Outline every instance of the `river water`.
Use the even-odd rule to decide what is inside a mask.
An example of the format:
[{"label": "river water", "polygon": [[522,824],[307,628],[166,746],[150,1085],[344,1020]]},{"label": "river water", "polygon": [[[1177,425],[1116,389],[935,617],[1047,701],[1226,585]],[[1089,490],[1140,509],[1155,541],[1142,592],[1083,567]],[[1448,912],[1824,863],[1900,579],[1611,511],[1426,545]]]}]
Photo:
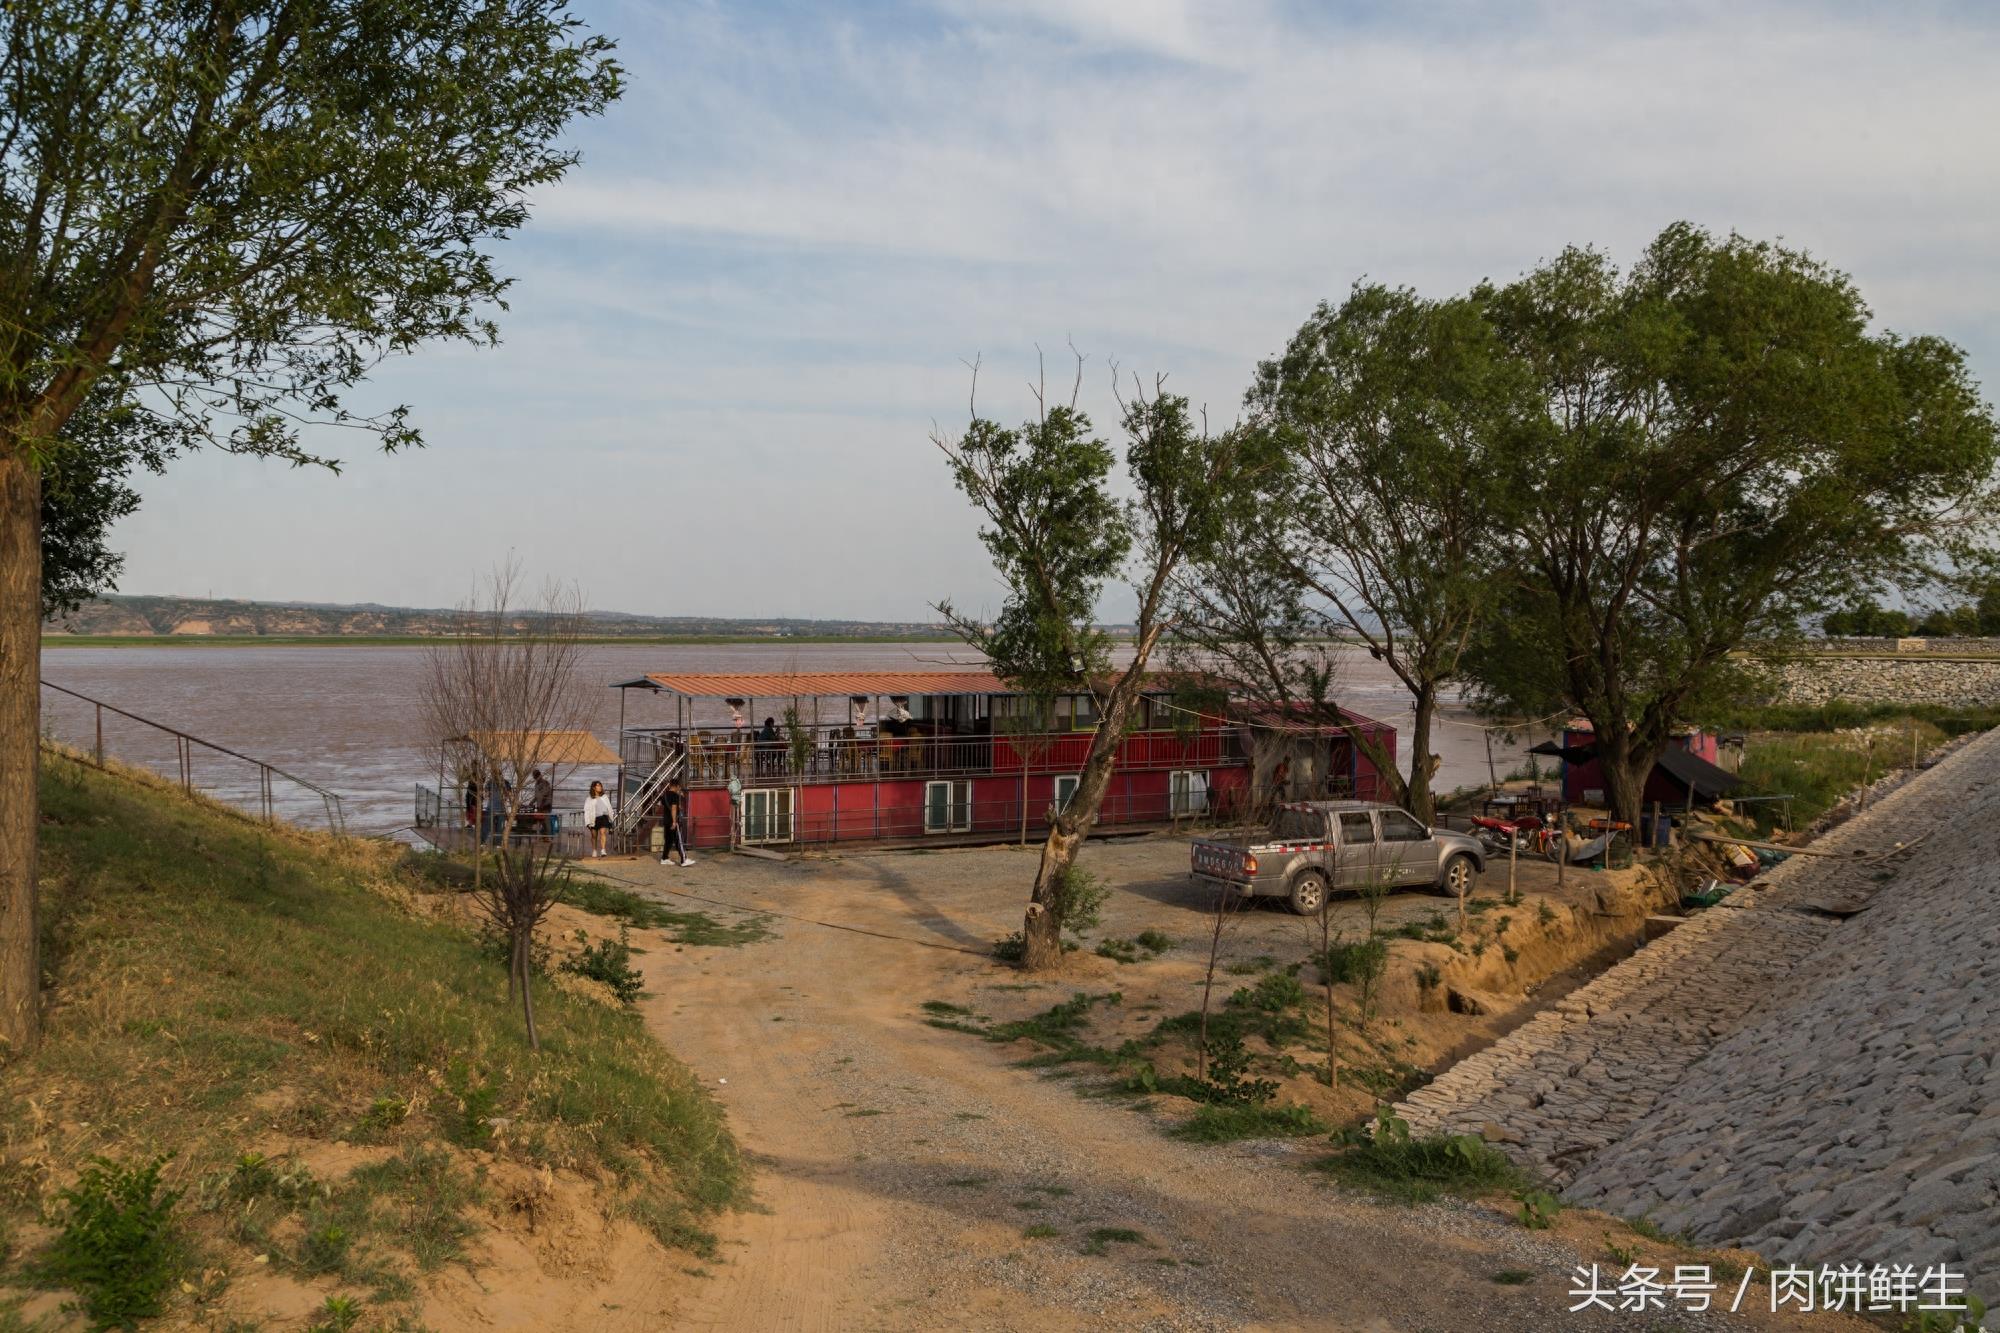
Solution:
[{"label": "river water", "polygon": [[[435,780],[436,752],[426,743],[421,698],[428,667],[425,647],[368,645],[347,647],[45,647],[43,679],[273,765],[340,794],[349,832],[394,836],[412,824],[414,785]],[[747,672],[915,670],[978,666],[980,655],[949,643],[759,644],[733,645],[598,645],[587,648],[582,678],[609,684],[654,672]],[[1357,652],[1347,665],[1340,699],[1346,706],[1399,727],[1399,756],[1406,747],[1409,712],[1402,689],[1380,664]],[[1462,710],[1453,708],[1433,743],[1441,759],[1439,789],[1484,782],[1489,768],[1486,736]],[[107,754],[178,776],[175,742],[163,734],[107,714],[104,737]],[[255,809],[260,782],[255,767],[194,748],[193,782],[220,799]],[[87,749],[95,742],[94,709],[46,689],[43,693],[44,733]],[[281,780],[272,787],[277,812],[309,824],[323,823],[321,798]],[[616,744],[620,691],[593,690],[593,728],[607,744]],[[632,690],[626,720],[637,725],[672,722],[671,700]],[[1503,776],[1518,763],[1529,738],[1493,737],[1493,762]]]}]

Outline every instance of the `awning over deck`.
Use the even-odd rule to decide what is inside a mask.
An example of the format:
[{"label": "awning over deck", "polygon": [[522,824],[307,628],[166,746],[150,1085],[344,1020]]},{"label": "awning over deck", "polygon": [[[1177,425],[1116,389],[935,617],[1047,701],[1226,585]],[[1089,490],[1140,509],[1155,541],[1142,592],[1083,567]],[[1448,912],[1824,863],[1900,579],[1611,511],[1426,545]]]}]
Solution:
[{"label": "awning over deck", "polygon": [[542,765],[557,767],[618,766],[619,757],[588,731],[572,730],[527,732],[478,731],[458,739],[472,744],[488,756],[529,766]]},{"label": "awning over deck", "polygon": [[677,694],[692,699],[779,699],[796,697],[899,696],[1011,693],[1010,688],[989,670],[957,670],[951,671],[712,674],[656,673],[616,684],[615,688],[643,688]]}]

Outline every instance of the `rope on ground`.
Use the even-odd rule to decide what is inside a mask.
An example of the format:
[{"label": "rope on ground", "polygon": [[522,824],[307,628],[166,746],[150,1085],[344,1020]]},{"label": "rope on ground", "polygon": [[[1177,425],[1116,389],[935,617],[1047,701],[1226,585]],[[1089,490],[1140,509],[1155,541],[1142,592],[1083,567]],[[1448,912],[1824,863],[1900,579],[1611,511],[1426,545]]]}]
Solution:
[{"label": "rope on ground", "polygon": [[769,916],[916,946],[989,958],[991,951],[897,935],[848,924],[829,921],[770,908],[749,907],[719,899],[623,878],[598,868],[590,868],[587,873],[638,889],[662,893],[747,914]]}]

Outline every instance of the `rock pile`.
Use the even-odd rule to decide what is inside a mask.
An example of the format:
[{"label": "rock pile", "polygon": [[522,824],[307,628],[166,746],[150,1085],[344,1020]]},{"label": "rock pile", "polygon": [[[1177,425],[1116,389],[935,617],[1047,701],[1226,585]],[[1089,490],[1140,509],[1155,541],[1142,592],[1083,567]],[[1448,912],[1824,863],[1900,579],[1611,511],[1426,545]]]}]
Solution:
[{"label": "rock pile", "polygon": [[2000,661],[1930,661],[1919,659],[1856,658],[1829,657],[1814,659],[1797,659],[1773,665],[1773,702],[1812,705],[1832,702],[1929,704],[1947,707],[1973,707],[2000,704]]}]

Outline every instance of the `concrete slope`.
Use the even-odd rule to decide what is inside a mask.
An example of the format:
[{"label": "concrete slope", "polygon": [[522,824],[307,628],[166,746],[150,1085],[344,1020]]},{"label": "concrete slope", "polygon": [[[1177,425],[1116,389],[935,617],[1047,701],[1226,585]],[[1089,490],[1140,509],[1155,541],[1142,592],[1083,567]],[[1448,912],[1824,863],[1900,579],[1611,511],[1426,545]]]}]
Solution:
[{"label": "concrete slope", "polygon": [[1979,738],[1821,841],[1826,848],[1910,846],[1888,861],[1865,866],[1794,857],[1736,900],[1671,933],[1410,1098],[1403,1111],[1422,1130],[1501,1128],[1514,1153],[1556,1177],[1571,1198],[1709,1241],[1744,1243],[1774,1259],[1816,1263],[1949,1263],[1990,1292],[2000,1281],[2000,801],[2000,732]]}]

